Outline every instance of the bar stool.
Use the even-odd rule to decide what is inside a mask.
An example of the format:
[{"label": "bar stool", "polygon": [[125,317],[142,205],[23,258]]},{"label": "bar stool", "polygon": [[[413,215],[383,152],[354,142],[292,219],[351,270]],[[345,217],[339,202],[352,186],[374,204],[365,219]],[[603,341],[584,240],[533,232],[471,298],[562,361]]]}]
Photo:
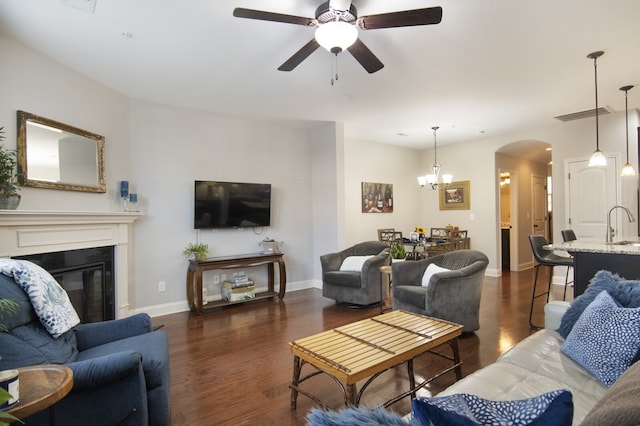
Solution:
[{"label": "bar stool", "polygon": [[561,233],[563,239],[563,243],[564,242],[574,241],[577,240],[576,234],[575,234],[574,230],[570,229],[565,229],[567,230],[562,230]]},{"label": "bar stool", "polygon": [[[560,231],[564,242],[576,241],[577,237],[573,229],[567,229]],[[563,300],[566,300],[566,291],[568,286],[573,284],[574,280],[570,281],[568,279],[569,275],[569,271],[573,269],[573,266],[567,268],[565,282],[565,287],[563,296]],[[573,256],[570,257],[573,258]]]},{"label": "bar stool", "polygon": [[[538,235],[530,235],[529,239],[534,257],[537,263],[535,267],[535,275],[530,309],[529,322],[531,330],[536,330],[543,327],[532,324],[532,316],[535,299],[545,296],[548,303],[554,266],[562,266],[569,267],[573,266],[573,258],[557,255],[551,250],[544,249],[543,246],[548,244],[547,240],[542,236]],[[536,294],[537,280],[540,266],[545,266],[549,267],[549,273],[548,286],[546,291]],[[567,278],[565,281],[565,295],[566,293]]]}]

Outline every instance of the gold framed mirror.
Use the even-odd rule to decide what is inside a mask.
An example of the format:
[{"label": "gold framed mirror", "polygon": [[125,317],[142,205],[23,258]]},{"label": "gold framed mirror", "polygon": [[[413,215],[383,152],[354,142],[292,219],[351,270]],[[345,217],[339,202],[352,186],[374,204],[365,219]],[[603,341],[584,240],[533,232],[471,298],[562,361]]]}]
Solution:
[{"label": "gold framed mirror", "polygon": [[18,111],[18,175],[21,186],[76,191],[105,193],[106,189],[104,173],[104,137],[72,126],[23,111]]}]

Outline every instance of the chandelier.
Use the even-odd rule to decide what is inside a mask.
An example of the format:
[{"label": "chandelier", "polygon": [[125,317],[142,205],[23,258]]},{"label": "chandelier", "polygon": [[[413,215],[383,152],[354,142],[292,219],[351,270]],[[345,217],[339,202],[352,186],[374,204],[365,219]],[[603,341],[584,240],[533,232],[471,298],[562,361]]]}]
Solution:
[{"label": "chandelier", "polygon": [[418,182],[421,187],[424,187],[426,184],[430,185],[432,190],[437,190],[437,189],[445,187],[452,182],[453,175],[447,174],[440,175],[441,166],[437,161],[437,148],[436,131],[440,128],[437,126],[432,127],[434,139],[434,162],[431,168],[431,173],[424,176],[418,176]]}]

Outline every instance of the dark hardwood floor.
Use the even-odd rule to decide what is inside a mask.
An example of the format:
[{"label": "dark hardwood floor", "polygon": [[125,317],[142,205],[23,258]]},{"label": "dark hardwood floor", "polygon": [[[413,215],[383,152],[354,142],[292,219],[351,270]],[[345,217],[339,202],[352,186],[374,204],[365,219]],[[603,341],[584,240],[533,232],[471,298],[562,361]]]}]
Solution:
[{"label": "dark hardwood floor", "polygon": [[[309,335],[378,314],[379,308],[353,310],[337,305],[334,301],[322,297],[320,289],[308,289],[289,293],[282,301],[250,303],[196,316],[187,312],[153,318],[154,324],[163,324],[170,341],[171,375],[171,425],[305,425],[305,414],[315,405],[308,397],[299,396],[296,410],[290,410],[290,390],[288,386],[292,379],[293,358],[287,342]],[[506,272],[501,278],[485,277],[481,305],[481,328],[477,332],[461,336],[460,343],[463,376],[495,361],[500,354],[530,334],[528,318],[533,276],[533,270],[515,273]],[[391,369],[377,378],[364,394],[361,406],[375,406],[406,390],[408,385],[406,370],[404,366]],[[324,375],[319,375],[302,384],[335,409],[341,408],[342,393],[334,382]],[[449,365],[447,360],[428,354],[417,358],[414,365],[417,381]],[[455,374],[450,372],[437,379],[421,391],[420,395],[433,395],[455,382]],[[394,411],[404,414],[410,411],[410,400],[406,398],[390,407]],[[536,305],[534,320],[543,323],[543,298]],[[443,353],[449,346],[442,346]],[[546,279],[545,273],[538,279]]]}]

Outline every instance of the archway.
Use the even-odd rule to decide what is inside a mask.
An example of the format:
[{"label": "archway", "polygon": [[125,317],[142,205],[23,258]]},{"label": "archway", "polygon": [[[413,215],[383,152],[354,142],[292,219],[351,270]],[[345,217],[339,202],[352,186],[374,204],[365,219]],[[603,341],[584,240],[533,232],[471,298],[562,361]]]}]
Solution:
[{"label": "archway", "polygon": [[[496,187],[498,203],[498,210],[501,216],[497,224],[496,232],[500,243],[497,248],[496,258],[500,260],[500,269],[507,271],[517,271],[533,267],[533,259],[527,238],[540,226],[544,226],[543,234],[549,239],[552,227],[552,209],[550,193],[551,189],[551,143],[537,140],[520,140],[505,145],[498,149],[495,154],[497,172]],[[547,194],[540,199],[536,197],[535,184],[541,179],[547,179]],[[502,266],[508,252],[509,264],[508,270]],[[542,212],[543,218],[537,217],[536,212]],[[507,243],[509,247],[503,247]],[[508,207],[503,204],[508,203]]]}]

